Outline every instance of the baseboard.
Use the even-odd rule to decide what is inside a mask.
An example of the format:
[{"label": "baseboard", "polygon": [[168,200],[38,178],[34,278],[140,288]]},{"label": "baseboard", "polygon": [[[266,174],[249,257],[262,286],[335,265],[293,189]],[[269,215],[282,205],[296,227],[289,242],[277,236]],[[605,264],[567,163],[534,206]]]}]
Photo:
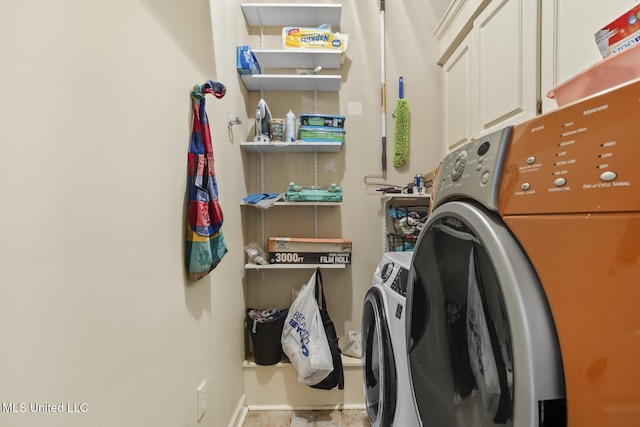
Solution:
[{"label": "baseboard", "polygon": [[364,389],[363,385],[361,359],[343,357],[344,381],[344,389],[321,390],[299,383],[296,370],[290,363],[281,362],[275,365],[260,366],[248,360],[244,363],[244,382],[247,407],[251,410],[319,410],[348,409],[365,409]]},{"label": "baseboard", "polygon": [[252,405],[248,406],[248,410],[253,411],[279,411],[312,410],[366,410],[366,404],[341,404],[339,405],[304,405],[300,406],[282,405]]},{"label": "baseboard", "polygon": [[243,393],[240,398],[230,421],[227,427],[242,427],[246,418],[249,409],[246,403],[246,394]]}]

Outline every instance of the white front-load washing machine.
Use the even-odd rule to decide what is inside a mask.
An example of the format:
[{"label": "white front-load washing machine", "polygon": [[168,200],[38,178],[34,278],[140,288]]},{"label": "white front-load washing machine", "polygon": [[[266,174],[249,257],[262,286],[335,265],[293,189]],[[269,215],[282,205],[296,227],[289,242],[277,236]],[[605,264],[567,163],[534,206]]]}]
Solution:
[{"label": "white front-load washing machine", "polygon": [[371,287],[365,296],[362,323],[363,380],[366,408],[372,427],[421,427],[409,376],[408,356],[406,350],[405,307],[407,283],[411,264],[412,252],[386,252],[375,270]]}]

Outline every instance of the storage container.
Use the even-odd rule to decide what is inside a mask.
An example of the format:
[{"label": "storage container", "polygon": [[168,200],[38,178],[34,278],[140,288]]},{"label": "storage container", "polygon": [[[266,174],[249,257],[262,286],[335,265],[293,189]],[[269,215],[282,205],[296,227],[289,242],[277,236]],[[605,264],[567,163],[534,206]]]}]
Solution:
[{"label": "storage container", "polygon": [[303,126],[318,126],[327,127],[344,128],[344,123],[346,119],[344,116],[331,115],[317,114],[300,114],[300,124]]},{"label": "storage container", "polygon": [[591,67],[568,80],[555,88],[547,94],[547,97],[556,100],[558,106],[561,107],[567,104],[572,103],[636,79],[640,76],[640,43],[621,51],[616,54],[608,56]]},{"label": "storage container", "polygon": [[330,127],[310,126],[301,126],[299,129],[299,139],[306,142],[325,142],[344,143],[344,136],[345,132],[344,129]]},{"label": "storage container", "polygon": [[[280,310],[255,310],[250,308],[246,310],[245,328],[250,335],[253,346],[253,351],[256,365],[273,365],[279,363],[282,357],[281,335],[288,312],[288,309]],[[268,313],[269,317],[261,316]]]},{"label": "storage container", "polygon": [[269,120],[270,136],[272,141],[285,141],[284,132],[285,127],[284,123],[284,119],[277,118],[273,118]]}]

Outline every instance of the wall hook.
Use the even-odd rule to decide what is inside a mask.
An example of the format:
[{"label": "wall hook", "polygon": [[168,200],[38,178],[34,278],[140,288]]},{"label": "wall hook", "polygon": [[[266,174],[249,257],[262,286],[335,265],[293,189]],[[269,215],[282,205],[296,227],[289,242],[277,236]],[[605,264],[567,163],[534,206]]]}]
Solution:
[{"label": "wall hook", "polygon": [[242,124],[242,122],[240,118],[236,116],[234,116],[229,112],[227,112],[227,116],[228,128],[231,129],[233,125],[238,125]]}]

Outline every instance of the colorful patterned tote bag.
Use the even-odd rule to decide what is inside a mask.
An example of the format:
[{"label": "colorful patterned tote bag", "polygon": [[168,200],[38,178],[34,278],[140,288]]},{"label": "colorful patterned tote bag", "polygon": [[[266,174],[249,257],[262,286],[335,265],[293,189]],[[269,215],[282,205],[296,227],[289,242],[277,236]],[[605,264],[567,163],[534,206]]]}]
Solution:
[{"label": "colorful patterned tote bag", "polygon": [[197,280],[205,276],[216,267],[227,251],[221,227],[223,222],[223,213],[218,198],[218,188],[215,174],[213,150],[208,120],[205,108],[205,94],[211,94],[218,98],[222,98],[226,92],[225,86],[221,83],[210,80],[203,84],[194,86],[191,94],[193,110],[193,123],[188,156],[188,192],[189,196],[188,209],[186,247],[186,260],[189,276],[193,280]]}]

